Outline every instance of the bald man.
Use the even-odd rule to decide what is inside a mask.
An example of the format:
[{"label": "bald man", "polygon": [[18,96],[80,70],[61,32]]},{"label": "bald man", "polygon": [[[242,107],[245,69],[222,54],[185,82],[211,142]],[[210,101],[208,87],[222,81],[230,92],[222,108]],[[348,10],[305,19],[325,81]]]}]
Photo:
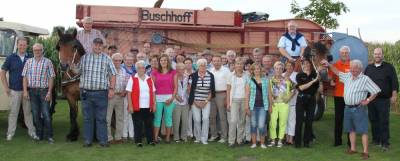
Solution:
[{"label": "bald man", "polygon": [[397,76],[395,69],[392,64],[388,63],[383,60],[383,52],[382,48],[375,48],[373,55],[374,61],[371,65],[370,63],[365,70],[365,75],[369,76],[379,87],[382,91],[378,94],[377,98],[372,101],[368,106],[368,111],[369,119],[371,124],[372,138],[374,145],[380,145],[385,152],[389,149],[389,122],[390,104],[394,105],[396,103],[397,95],[399,88]]}]

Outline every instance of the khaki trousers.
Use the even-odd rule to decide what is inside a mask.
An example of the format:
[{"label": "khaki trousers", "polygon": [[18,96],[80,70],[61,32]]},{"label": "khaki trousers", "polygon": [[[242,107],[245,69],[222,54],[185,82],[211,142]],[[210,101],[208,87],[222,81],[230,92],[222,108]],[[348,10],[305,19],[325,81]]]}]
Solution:
[{"label": "khaki trousers", "polygon": [[226,92],[217,93],[219,92],[217,92],[215,97],[216,98],[212,99],[210,113],[210,132],[212,137],[217,137],[218,133],[217,124],[217,114],[219,118],[219,119],[221,134],[221,139],[227,139],[228,126],[227,117],[227,113],[225,105],[226,97]]},{"label": "khaki trousers", "polygon": [[245,120],[246,116],[245,111],[245,107],[246,101],[243,99],[233,99],[231,105],[230,109],[229,126],[229,132],[228,137],[229,135],[228,143],[230,144],[234,144],[236,139],[238,144],[241,144],[243,141],[245,133]]},{"label": "khaki trousers", "polygon": [[18,116],[21,104],[22,103],[25,125],[26,125],[28,129],[28,133],[30,136],[35,135],[35,128],[33,124],[33,121],[31,108],[29,100],[24,99],[23,97],[23,93],[24,92],[20,91],[11,90],[10,93],[10,108],[8,120],[8,130],[7,135],[11,135],[12,136],[15,134],[17,123]]},{"label": "khaki trousers", "polygon": [[[114,97],[110,99],[109,100],[107,110],[107,121],[108,137],[108,141],[110,141],[114,139],[117,140],[121,140],[122,138],[122,133],[124,122],[123,110],[124,106],[124,97],[122,97],[118,95],[114,95]],[[113,111],[115,111],[116,126],[115,135],[115,139],[112,135],[111,128],[111,123],[112,115]]]}]

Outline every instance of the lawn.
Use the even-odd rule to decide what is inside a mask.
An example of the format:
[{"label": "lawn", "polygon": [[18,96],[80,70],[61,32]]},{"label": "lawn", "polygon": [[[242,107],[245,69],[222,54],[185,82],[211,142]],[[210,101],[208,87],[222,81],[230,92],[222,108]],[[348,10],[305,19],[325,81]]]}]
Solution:
[{"label": "lawn", "polygon": [[[82,138],[77,142],[71,143],[65,142],[65,136],[69,128],[69,119],[68,108],[65,101],[60,101],[57,108],[57,112],[54,116],[53,124],[56,144],[50,145],[45,142],[35,143],[28,137],[25,129],[18,127],[13,140],[7,143],[3,134],[0,139],[0,161],[73,161],[77,160],[88,161],[104,161],[108,160],[123,161],[130,161],[134,160],[143,161],[156,161],[160,160],[183,161],[189,160],[204,161],[232,161],[237,160],[242,161],[265,160],[278,161],[282,160],[293,161],[309,161],[316,160],[320,161],[345,160],[360,160],[360,155],[356,155],[350,156],[344,153],[346,146],[333,147],[333,135],[334,117],[331,102],[324,116],[320,121],[314,123],[314,128],[317,139],[310,149],[296,149],[285,145],[283,148],[251,149],[247,146],[232,148],[228,148],[226,144],[212,143],[205,145],[197,144],[193,143],[165,144],[158,145],[154,147],[146,146],[139,148],[130,143],[118,145],[113,145],[108,148],[101,148],[97,145],[88,149],[82,147]],[[392,148],[387,152],[382,152],[379,147],[371,145],[370,150],[371,160],[381,161],[400,160],[400,151],[398,147],[400,140],[399,136],[400,132],[400,119],[399,114],[391,114],[390,126]],[[7,113],[3,111],[0,115],[0,132],[5,135],[7,128]],[[361,146],[359,143],[357,151],[361,151]],[[82,123],[81,116],[78,123]]]}]

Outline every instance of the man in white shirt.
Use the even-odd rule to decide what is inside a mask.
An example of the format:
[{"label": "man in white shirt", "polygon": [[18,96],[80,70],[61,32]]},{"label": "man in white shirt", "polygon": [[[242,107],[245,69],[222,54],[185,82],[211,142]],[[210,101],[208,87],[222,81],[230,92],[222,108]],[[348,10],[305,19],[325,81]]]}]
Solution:
[{"label": "man in white shirt", "polygon": [[221,57],[219,56],[214,56],[212,59],[212,63],[213,67],[209,71],[214,75],[215,83],[216,97],[212,100],[211,104],[210,119],[210,127],[211,137],[208,141],[214,141],[217,137],[218,133],[217,126],[217,115],[218,113],[220,123],[221,131],[221,136],[219,142],[220,143],[225,143],[227,139],[228,125],[227,119],[226,102],[226,97],[227,81],[231,73],[229,69],[225,67],[223,67],[221,61]]},{"label": "man in white shirt", "polygon": [[307,46],[307,43],[305,38],[301,33],[297,32],[297,24],[293,21],[289,21],[288,24],[288,31],[284,34],[282,36],[279,41],[277,46],[279,49],[279,51],[284,58],[286,62],[287,59],[291,62],[295,62],[297,58],[303,58],[304,51]]}]

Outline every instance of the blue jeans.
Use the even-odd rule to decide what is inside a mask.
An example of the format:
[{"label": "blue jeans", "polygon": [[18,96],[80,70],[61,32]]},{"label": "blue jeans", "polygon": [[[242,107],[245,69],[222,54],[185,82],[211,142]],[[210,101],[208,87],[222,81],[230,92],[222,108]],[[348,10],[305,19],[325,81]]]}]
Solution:
[{"label": "blue jeans", "polygon": [[266,133],[265,122],[267,118],[266,109],[265,111],[264,107],[254,107],[252,111],[251,109],[251,134],[257,134],[257,128],[258,130],[260,135],[264,136]]},{"label": "blue jeans", "polygon": [[355,132],[358,134],[368,134],[368,116],[367,107],[359,105],[358,107],[348,108],[350,107],[346,105],[344,112],[344,131],[347,132]]},{"label": "blue jeans", "polygon": [[45,98],[47,94],[48,90],[48,88],[30,88],[29,90],[29,94],[31,106],[33,121],[36,128],[36,133],[39,138],[40,136],[40,139],[51,138],[53,137],[53,133],[51,116],[50,115],[50,101],[46,101]]},{"label": "blue jeans", "polygon": [[96,137],[100,144],[107,144],[108,139],[107,134],[107,123],[106,118],[108,102],[108,90],[87,90],[81,89],[80,92],[82,106],[82,110],[84,122],[83,127],[84,134],[83,135],[85,144],[91,144],[93,141],[93,136],[94,126],[96,122]]}]

